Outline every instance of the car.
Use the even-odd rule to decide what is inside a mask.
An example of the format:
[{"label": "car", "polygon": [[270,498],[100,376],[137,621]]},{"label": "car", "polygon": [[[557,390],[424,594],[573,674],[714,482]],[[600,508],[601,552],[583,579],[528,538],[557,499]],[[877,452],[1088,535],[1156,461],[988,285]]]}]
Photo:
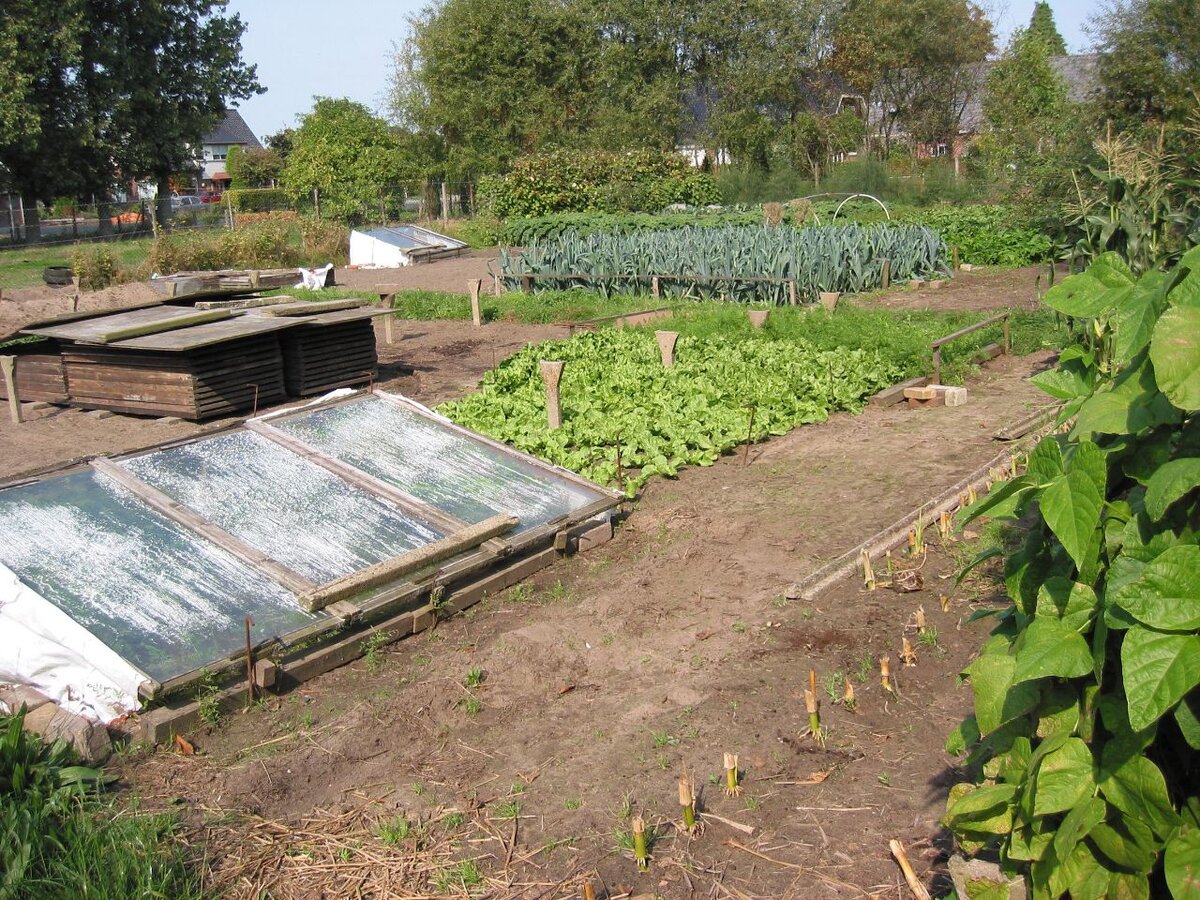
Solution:
[{"label": "car", "polygon": [[172,210],[176,210],[192,208],[201,206],[201,200],[197,197],[193,195],[171,196],[171,206]]},{"label": "car", "polygon": [[208,204],[220,203],[222,200],[222,193],[218,191],[206,191],[200,195],[201,203]]}]

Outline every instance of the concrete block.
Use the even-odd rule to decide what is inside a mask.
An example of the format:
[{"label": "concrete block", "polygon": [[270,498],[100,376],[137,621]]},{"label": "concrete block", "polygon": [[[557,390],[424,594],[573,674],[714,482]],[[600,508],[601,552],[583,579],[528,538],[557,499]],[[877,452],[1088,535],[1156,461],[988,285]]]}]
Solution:
[{"label": "concrete block", "polygon": [[30,712],[50,702],[49,698],[35,689],[27,685],[14,685],[2,684],[0,688],[0,706],[7,712],[14,715],[24,705]]},{"label": "concrete block", "polygon": [[415,634],[426,630],[432,627],[436,621],[434,612],[431,610],[419,610],[414,613],[412,623],[412,633]]},{"label": "concrete block", "polygon": [[611,540],[614,532],[611,520],[607,520],[585,532],[579,536],[577,552],[586,552],[602,545]]},{"label": "concrete block", "polygon": [[910,408],[915,409],[920,408],[942,406],[946,405],[944,395],[938,395],[930,399],[916,398],[908,398],[906,402]]},{"label": "concrete block", "polygon": [[277,684],[279,668],[275,662],[265,658],[256,660],[254,668],[255,672],[255,679],[258,686],[262,688],[272,688]]},{"label": "concrete block", "polygon": [[950,386],[952,387],[946,387],[943,393],[944,402],[947,407],[955,407],[965,405],[968,399],[968,390],[964,387]]},{"label": "concrete block", "polygon": [[928,284],[929,289],[937,290],[942,288],[945,282],[939,279],[934,279],[936,280],[931,280]]},{"label": "concrete block", "polygon": [[112,743],[106,728],[102,724],[68,712],[52,703],[47,703],[27,715],[24,724],[27,731],[38,734],[48,744],[62,739],[73,747],[86,764],[93,765],[102,764],[112,754]]}]

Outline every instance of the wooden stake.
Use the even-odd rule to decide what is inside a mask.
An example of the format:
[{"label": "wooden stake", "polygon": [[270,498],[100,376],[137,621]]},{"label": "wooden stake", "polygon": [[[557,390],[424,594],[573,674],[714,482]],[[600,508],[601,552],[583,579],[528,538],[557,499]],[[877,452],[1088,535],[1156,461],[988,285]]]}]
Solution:
[{"label": "wooden stake", "polygon": [[960,268],[960,254],[958,245],[953,245],[951,249],[952,253],[952,267],[954,271],[958,271]]},{"label": "wooden stake", "polygon": [[253,704],[255,699],[256,687],[254,673],[254,662],[251,635],[251,627],[253,624],[252,616],[246,615],[245,620],[246,656],[247,676],[247,709]]},{"label": "wooden stake", "polygon": [[748,465],[750,448],[752,441],[753,427],[756,410],[756,405],[750,405],[750,413],[748,431],[743,460],[743,466]]},{"label": "wooden stake", "polygon": [[480,295],[482,287],[482,279],[472,279],[468,281],[468,287],[471,299],[471,311],[473,324],[475,328],[480,328],[482,325],[480,301]]},{"label": "wooden stake", "polygon": [[890,850],[900,867],[910,888],[917,900],[932,900],[929,892],[917,877],[909,862],[903,847],[898,840],[893,839],[888,842]]},{"label": "wooden stake", "polygon": [[673,331],[655,331],[655,336],[659,346],[663,365],[666,368],[673,368],[675,360],[675,348],[678,337],[678,333]]},{"label": "wooden stake", "polygon": [[8,400],[10,416],[14,424],[21,424],[23,420],[21,407],[15,381],[15,367],[16,357],[12,355],[0,356],[0,369],[2,369]]},{"label": "wooden stake", "polygon": [[559,390],[559,386],[564,365],[563,361],[540,361],[539,365],[546,389],[548,427],[552,430],[559,428],[562,423]]},{"label": "wooden stake", "polygon": [[890,282],[891,268],[890,259],[882,259],[881,278],[881,287],[885,290],[890,287]]},{"label": "wooden stake", "polygon": [[651,290],[652,296],[656,301],[661,297],[660,285],[660,280],[658,276],[653,276],[651,280]]},{"label": "wooden stake", "polygon": [[390,345],[394,344],[393,329],[393,314],[387,314],[383,319],[385,338],[385,344]]},{"label": "wooden stake", "polygon": [[798,305],[798,301],[797,284],[795,279],[790,279],[787,284],[789,299],[789,303],[792,307]]}]

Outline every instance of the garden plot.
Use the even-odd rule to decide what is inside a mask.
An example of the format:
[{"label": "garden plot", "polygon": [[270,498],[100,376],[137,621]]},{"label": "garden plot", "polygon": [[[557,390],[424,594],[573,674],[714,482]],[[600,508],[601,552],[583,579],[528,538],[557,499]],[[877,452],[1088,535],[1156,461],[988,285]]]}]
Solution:
[{"label": "garden plot", "polygon": [[559,532],[610,510],[617,497],[577,477],[480,438],[399,396],[357,395],[251,422],[243,429],[119,459],[95,459],[89,467],[0,490],[0,581],[6,602],[1,607],[0,678],[31,684],[69,707],[107,720],[195,683],[251,654],[274,656],[288,672],[288,647],[324,639],[350,622],[384,622],[433,598],[439,601],[480,574],[552,547]]}]

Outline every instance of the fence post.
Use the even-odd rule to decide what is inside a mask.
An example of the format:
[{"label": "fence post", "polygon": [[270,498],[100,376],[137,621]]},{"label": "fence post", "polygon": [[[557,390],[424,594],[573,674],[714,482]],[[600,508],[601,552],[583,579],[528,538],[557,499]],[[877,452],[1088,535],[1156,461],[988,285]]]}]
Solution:
[{"label": "fence post", "polygon": [[890,287],[890,282],[891,266],[890,259],[885,258],[882,262],[881,277],[881,287],[885,290]]},{"label": "fence post", "polygon": [[315,215],[318,222],[321,220],[319,193],[319,188],[315,187],[313,189],[313,198],[315,210]]},{"label": "fence post", "polygon": [[2,370],[8,401],[10,416],[14,424],[19,424],[23,421],[21,407],[15,383],[15,365],[16,357],[12,355],[0,356],[0,370]]},{"label": "fence post", "polygon": [[554,430],[561,426],[561,412],[559,392],[559,385],[564,365],[563,361],[539,361],[539,367],[545,384],[547,404],[547,416],[549,429]]},{"label": "fence post", "polygon": [[482,279],[472,279],[468,281],[470,296],[472,319],[475,328],[480,328],[482,324],[481,316],[480,297],[482,283]]}]

